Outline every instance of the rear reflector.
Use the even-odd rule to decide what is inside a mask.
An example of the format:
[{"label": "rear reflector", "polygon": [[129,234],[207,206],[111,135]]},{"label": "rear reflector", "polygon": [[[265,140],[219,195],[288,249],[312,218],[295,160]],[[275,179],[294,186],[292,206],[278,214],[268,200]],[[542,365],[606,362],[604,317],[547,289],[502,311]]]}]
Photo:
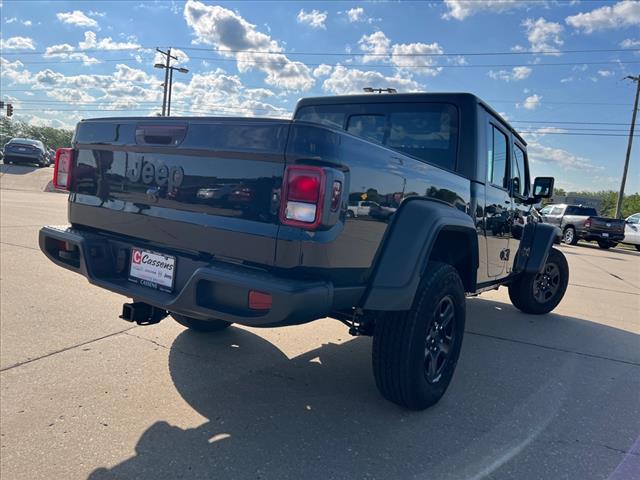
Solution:
[{"label": "rear reflector", "polygon": [[252,290],[249,293],[248,304],[249,302],[249,308],[253,310],[270,310],[272,306],[272,298],[271,294],[261,292]]},{"label": "rear reflector", "polygon": [[55,164],[53,178],[53,182],[54,188],[64,190],[69,190],[71,183],[71,177],[73,165],[73,149],[69,148],[60,148],[56,150],[55,160]]}]

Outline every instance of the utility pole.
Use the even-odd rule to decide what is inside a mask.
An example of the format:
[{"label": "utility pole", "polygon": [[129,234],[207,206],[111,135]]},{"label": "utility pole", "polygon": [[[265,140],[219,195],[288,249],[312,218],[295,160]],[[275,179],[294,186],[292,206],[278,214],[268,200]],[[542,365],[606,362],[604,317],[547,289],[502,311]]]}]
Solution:
[{"label": "utility pole", "polygon": [[615,216],[617,218],[621,218],[621,212],[626,180],[632,147],[638,104],[640,93],[640,75],[636,76],[628,76],[624,79],[630,79],[636,83],[636,92],[634,106],[633,110],[628,143],[622,179],[617,201]]},{"label": "utility pole", "polygon": [[163,99],[162,116],[170,116],[172,87],[173,75],[173,71],[176,70],[182,73],[189,73],[188,69],[180,67],[174,67],[170,65],[171,59],[178,60],[178,58],[171,55],[171,48],[168,48],[167,53],[157,48],[156,51],[167,57],[165,63],[157,63],[153,66],[156,68],[165,69],[165,77]]},{"label": "utility pole", "polygon": [[168,91],[168,86],[170,63],[172,58],[177,60],[177,57],[171,55],[171,48],[168,48],[167,52],[163,51],[156,47],[157,52],[166,57],[166,61],[164,65],[159,63],[153,65],[157,68],[165,68],[165,78],[163,95],[162,116],[166,116],[167,97]]}]

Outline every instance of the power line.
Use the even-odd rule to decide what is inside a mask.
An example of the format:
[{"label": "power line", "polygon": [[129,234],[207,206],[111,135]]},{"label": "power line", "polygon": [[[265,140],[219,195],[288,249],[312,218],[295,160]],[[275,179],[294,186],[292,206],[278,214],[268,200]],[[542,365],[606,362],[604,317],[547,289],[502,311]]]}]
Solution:
[{"label": "power line", "polygon": [[[512,56],[535,55],[556,55],[567,54],[637,52],[640,48],[617,48],[615,49],[577,49],[532,51],[534,50],[516,51],[470,52],[459,52],[409,53],[395,53],[394,56],[405,57],[445,57],[468,56]],[[268,55],[303,56],[336,56],[347,57],[360,56],[389,57],[390,53],[344,52],[325,52],[256,50],[245,50],[186,46],[177,46],[172,48],[187,51],[197,51],[212,52],[224,54],[233,54],[244,53]],[[69,53],[99,53],[128,51],[133,52],[146,52],[154,49],[158,46],[141,46],[136,48],[129,47],[104,49],[83,49]],[[3,55],[41,55],[47,53],[46,50],[32,51],[25,51],[3,52]]]},{"label": "power line", "polygon": [[[640,64],[640,61],[634,60],[620,60],[616,61],[582,62],[560,62],[525,64],[521,63],[509,64],[454,64],[442,65],[438,64],[430,65],[379,64],[359,63],[313,63],[299,62],[308,67],[314,67],[325,65],[336,67],[388,68],[411,69],[430,69],[453,68],[463,69],[466,68],[497,68],[530,67],[570,66],[595,65],[603,65]],[[230,62],[242,64],[261,65],[273,65],[274,62],[266,61],[242,60],[227,58],[197,57],[190,57],[191,60],[205,60],[211,62]],[[66,60],[38,61],[32,62],[20,62],[24,65],[77,64],[85,64],[86,60],[76,59],[68,59]],[[134,59],[128,58],[126,59],[102,59],[100,62],[140,63]]]},{"label": "power line", "polygon": [[629,126],[629,123],[615,122],[596,122],[576,121],[572,121],[538,120],[509,120],[509,123],[526,123],[537,124],[541,123],[548,124],[546,123],[559,124],[566,124],[589,125],[618,125]]},{"label": "power line", "polygon": [[[623,103],[601,102],[579,102],[545,101],[542,103],[553,105],[582,105],[605,106],[626,106],[628,105]],[[23,103],[43,104],[50,103],[70,103],[69,101],[61,100],[52,100],[48,99],[44,100],[30,100],[17,100]],[[494,100],[486,100],[491,103],[511,103],[515,104],[523,102],[523,100]],[[554,122],[556,121],[545,122],[525,121],[523,120],[519,122],[538,123],[575,123],[579,124],[579,122]],[[83,104],[96,105],[97,102],[89,101],[87,102],[79,102],[73,103],[79,105]],[[136,104],[145,103],[155,103],[155,101],[149,100],[141,100],[139,101],[135,101]],[[605,125],[613,124],[616,125],[616,123],[601,122]],[[178,102],[184,102],[189,100],[175,100]],[[57,88],[51,88],[46,91],[53,91]],[[627,123],[622,123],[619,125],[630,125]],[[109,87],[94,87],[104,89]],[[245,87],[246,88],[260,88],[258,87]],[[589,124],[593,124],[593,122],[585,122]],[[30,91],[28,88],[23,91]],[[96,101],[101,101],[100,97]],[[158,86],[155,84],[151,86]]]}]

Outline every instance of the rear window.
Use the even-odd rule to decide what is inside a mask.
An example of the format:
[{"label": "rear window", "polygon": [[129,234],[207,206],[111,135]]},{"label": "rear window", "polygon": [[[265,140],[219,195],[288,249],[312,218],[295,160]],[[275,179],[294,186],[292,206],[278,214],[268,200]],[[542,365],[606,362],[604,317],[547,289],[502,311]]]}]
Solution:
[{"label": "rear window", "polygon": [[570,206],[566,210],[565,215],[589,216],[597,216],[597,212],[595,208],[590,207]]},{"label": "rear window", "polygon": [[296,119],[343,129],[353,134],[411,156],[450,170],[455,170],[458,138],[458,112],[456,106],[439,103],[420,103],[327,105],[301,107],[296,114]]}]

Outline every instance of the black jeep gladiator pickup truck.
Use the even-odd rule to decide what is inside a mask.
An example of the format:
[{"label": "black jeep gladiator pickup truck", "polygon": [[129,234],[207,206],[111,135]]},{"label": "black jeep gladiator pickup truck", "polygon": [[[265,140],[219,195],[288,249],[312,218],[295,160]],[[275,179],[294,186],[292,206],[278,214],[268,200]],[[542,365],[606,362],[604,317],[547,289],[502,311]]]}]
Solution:
[{"label": "black jeep gladiator pickup truck", "polygon": [[[55,187],[69,190],[68,226],[41,228],[39,240],[41,250],[56,264],[81,274],[93,284],[134,299],[123,306],[122,318],[142,324],[156,323],[169,314],[181,324],[198,331],[219,331],[234,323],[255,327],[273,327],[304,323],[330,316],[347,324],[354,335],[373,335],[373,373],[382,396],[409,409],[423,409],[437,402],[448,387],[459,356],[465,324],[465,297],[506,285],[513,304],[525,313],[542,314],[555,309],[566,291],[569,273],[565,257],[551,245],[560,233],[557,227],[541,223],[532,205],[552,194],[553,178],[537,178],[531,187],[525,140],[491,108],[472,94],[421,94],[365,95],[302,99],[292,120],[233,118],[111,118],[84,120],[78,124],[71,149],[57,150],[54,178]],[[358,200],[384,205],[388,215],[348,215],[348,204]]]}]

